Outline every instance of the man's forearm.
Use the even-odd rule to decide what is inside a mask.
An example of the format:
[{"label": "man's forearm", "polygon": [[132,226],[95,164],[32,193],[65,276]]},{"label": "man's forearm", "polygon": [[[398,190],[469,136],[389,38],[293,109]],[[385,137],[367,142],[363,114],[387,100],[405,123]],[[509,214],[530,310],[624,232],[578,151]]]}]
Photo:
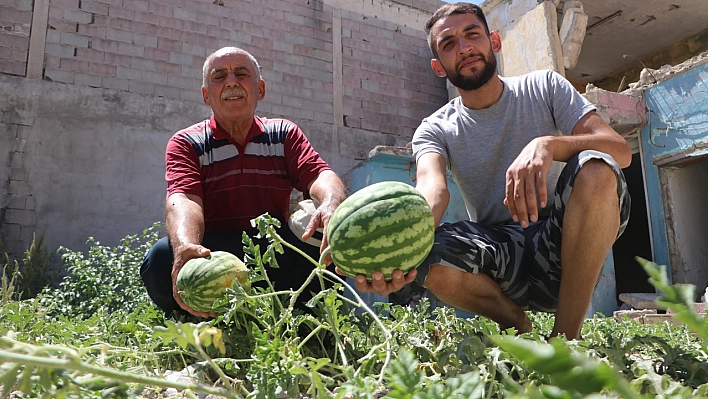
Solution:
[{"label": "man's forearm", "polygon": [[167,199],[166,214],[166,228],[168,237],[173,248],[177,248],[185,244],[200,244],[204,233],[204,220],[202,207],[200,203],[182,194],[174,194]]},{"label": "man's forearm", "polygon": [[328,170],[322,172],[313,183],[310,188],[309,193],[313,200],[317,206],[332,206],[335,208],[346,199],[347,195],[345,187],[337,175],[332,170]]},{"label": "man's forearm", "polygon": [[439,225],[441,221],[449,203],[450,197],[449,191],[446,187],[439,184],[431,183],[432,184],[422,183],[415,186],[426,200],[430,206],[435,220],[435,226]]},{"label": "man's forearm", "polygon": [[625,139],[614,131],[597,113],[593,111],[585,115],[575,126],[570,136],[548,136],[544,138],[550,142],[549,147],[552,152],[554,160],[565,162],[571,157],[585,150],[594,150],[606,153],[612,156],[617,163],[623,168],[627,167],[631,163],[632,155],[631,150]]}]

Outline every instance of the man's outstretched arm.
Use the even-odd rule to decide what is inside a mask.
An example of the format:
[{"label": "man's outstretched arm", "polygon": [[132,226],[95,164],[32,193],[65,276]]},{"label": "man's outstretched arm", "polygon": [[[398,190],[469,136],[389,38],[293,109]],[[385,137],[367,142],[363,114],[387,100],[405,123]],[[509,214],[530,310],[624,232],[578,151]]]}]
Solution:
[{"label": "man's outstretched arm", "polygon": [[172,270],[172,280],[173,296],[181,308],[196,316],[205,317],[215,317],[215,314],[195,311],[185,304],[177,292],[176,281],[180,270],[188,260],[197,257],[203,257],[210,254],[209,250],[201,245],[204,232],[204,220],[202,199],[196,195],[176,193],[169,196],[166,205],[166,227],[168,238],[173,249],[174,259]]}]

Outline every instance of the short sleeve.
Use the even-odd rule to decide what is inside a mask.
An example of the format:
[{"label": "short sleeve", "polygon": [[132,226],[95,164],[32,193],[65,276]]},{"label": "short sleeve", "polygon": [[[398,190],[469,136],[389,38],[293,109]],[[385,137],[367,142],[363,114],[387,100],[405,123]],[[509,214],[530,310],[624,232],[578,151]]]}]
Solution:
[{"label": "short sleeve", "polygon": [[414,159],[417,161],[423,155],[430,152],[442,155],[447,165],[449,166],[449,156],[446,145],[438,134],[436,134],[436,130],[427,117],[421,123],[415,132],[412,141],[412,147]]},{"label": "short sleeve", "polygon": [[321,158],[319,154],[312,146],[307,138],[298,126],[293,123],[291,128],[287,134],[285,150],[285,155],[288,171],[292,181],[293,187],[306,194],[309,186],[318,176],[322,172],[326,170],[331,170],[328,164]]},{"label": "short sleeve", "polygon": [[586,114],[597,108],[586,99],[563,77],[555,71],[550,70],[547,76],[551,97],[551,107],[553,115],[557,128],[565,135],[570,135],[577,122]]},{"label": "short sleeve", "polygon": [[167,183],[167,199],[171,195],[177,193],[192,194],[203,198],[200,163],[195,150],[191,144],[178,132],[169,141],[167,146],[165,158],[166,166],[165,179]]}]

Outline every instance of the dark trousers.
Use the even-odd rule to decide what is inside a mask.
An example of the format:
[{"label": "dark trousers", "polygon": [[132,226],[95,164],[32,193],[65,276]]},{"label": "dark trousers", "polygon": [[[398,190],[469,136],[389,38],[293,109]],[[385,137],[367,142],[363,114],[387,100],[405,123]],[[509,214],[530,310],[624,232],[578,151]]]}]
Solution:
[{"label": "dark trousers", "polygon": [[[169,316],[174,311],[185,313],[173,298],[172,290],[171,273],[173,262],[173,250],[167,237],[163,237],[149,250],[140,268],[140,274],[151,300]],[[284,253],[275,255],[280,268],[274,268],[264,265],[268,275],[276,290],[299,289],[315,266],[303,256],[291,249],[283,246]],[[244,256],[242,237],[242,231],[213,231],[205,233],[202,245],[213,251],[228,251],[243,260]],[[278,235],[310,256],[316,261],[319,259],[319,247],[305,243],[296,237],[287,225],[276,230]],[[312,298],[311,292],[320,292],[320,282],[316,278],[299,297],[300,308],[304,308],[303,304]],[[246,231],[255,244],[259,245],[262,252],[268,247],[267,239],[254,239],[257,229]],[[264,281],[253,285],[265,287]]]}]

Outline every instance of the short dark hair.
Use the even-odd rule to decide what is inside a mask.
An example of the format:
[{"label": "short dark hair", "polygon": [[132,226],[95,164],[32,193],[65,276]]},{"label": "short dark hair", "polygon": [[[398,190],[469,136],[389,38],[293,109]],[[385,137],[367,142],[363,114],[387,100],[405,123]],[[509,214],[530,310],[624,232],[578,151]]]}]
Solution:
[{"label": "short dark hair", "polygon": [[483,11],[479,6],[469,3],[449,3],[440,7],[426,23],[424,29],[427,35],[427,39],[429,47],[435,57],[437,58],[437,50],[433,42],[432,33],[431,33],[433,25],[441,19],[456,14],[474,14],[480,19],[488,36],[490,33],[489,28]]}]

